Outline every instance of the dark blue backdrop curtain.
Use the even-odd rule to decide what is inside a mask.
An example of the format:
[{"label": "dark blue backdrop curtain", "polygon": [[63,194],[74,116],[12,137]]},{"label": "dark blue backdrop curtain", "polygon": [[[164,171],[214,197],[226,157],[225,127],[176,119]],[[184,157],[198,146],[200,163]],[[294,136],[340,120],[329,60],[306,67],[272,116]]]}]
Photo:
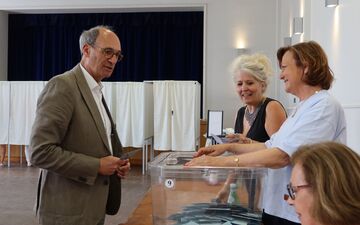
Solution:
[{"label": "dark blue backdrop curtain", "polygon": [[79,37],[82,31],[97,25],[111,25],[120,38],[125,59],[117,65],[113,75],[109,80],[114,81],[172,80],[196,80],[202,83],[203,71],[203,12],[152,12],[150,13],[111,13],[81,14],[9,14],[8,71],[8,81],[48,80],[54,76],[72,68],[80,61]]}]

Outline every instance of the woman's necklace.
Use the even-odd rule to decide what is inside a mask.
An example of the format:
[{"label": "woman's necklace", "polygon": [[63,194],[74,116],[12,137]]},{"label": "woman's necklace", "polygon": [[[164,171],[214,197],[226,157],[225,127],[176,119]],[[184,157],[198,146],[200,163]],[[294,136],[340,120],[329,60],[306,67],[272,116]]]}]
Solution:
[{"label": "woman's necklace", "polygon": [[255,109],[252,113],[250,113],[248,107],[245,108],[245,115],[244,113],[245,118],[247,121],[250,127],[252,126],[256,118],[260,108],[264,101],[263,99],[260,103]]}]

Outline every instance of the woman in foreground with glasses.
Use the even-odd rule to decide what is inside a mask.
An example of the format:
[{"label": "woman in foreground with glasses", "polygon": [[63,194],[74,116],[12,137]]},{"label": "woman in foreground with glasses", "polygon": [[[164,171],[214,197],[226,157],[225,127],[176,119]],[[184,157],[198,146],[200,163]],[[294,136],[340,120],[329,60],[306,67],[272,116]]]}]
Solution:
[{"label": "woman in foreground with glasses", "polygon": [[[296,211],[283,200],[283,195],[286,191],[286,187],[291,175],[290,157],[301,145],[326,141],[333,141],[346,143],[346,124],[344,112],[339,102],[332,97],[329,92],[333,79],[333,74],[329,67],[326,55],[320,45],[313,41],[309,41],[281,48],[277,51],[277,56],[281,70],[280,79],[284,81],[285,91],[298,97],[300,101],[293,113],[288,117],[277,132],[271,136],[269,140],[264,143],[242,144],[235,143],[216,145],[205,148],[200,148],[192,160],[185,165],[190,166],[249,167],[265,167],[269,168],[263,187],[262,200],[263,213],[262,218],[263,225],[295,225],[300,223]],[[230,156],[220,156],[227,151],[235,154]]]},{"label": "woman in foreground with glasses", "polygon": [[333,142],[324,142],[322,143],[302,146],[292,155],[291,160],[293,167],[290,181],[292,182],[287,186],[289,194],[284,196],[288,203],[294,207],[301,221],[301,225],[356,225],[360,224],[360,156],[345,145]]}]

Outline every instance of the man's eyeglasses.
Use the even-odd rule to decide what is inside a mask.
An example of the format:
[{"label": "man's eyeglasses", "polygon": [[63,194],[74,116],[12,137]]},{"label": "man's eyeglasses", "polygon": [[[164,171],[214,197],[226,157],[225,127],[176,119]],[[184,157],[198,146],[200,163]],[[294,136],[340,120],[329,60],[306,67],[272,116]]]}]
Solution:
[{"label": "man's eyeglasses", "polygon": [[289,196],[292,200],[295,200],[296,194],[297,191],[302,188],[307,188],[312,186],[309,184],[294,186],[290,183],[288,185],[287,183],[287,187],[288,193],[290,195],[284,195],[284,200],[287,200]]},{"label": "man's eyeglasses", "polygon": [[115,58],[116,56],[118,63],[120,60],[121,62],[124,57],[121,53],[121,51],[116,51],[112,48],[102,48],[95,45],[90,45],[95,48],[95,47],[100,49],[101,51],[107,59],[111,59],[115,54]]}]

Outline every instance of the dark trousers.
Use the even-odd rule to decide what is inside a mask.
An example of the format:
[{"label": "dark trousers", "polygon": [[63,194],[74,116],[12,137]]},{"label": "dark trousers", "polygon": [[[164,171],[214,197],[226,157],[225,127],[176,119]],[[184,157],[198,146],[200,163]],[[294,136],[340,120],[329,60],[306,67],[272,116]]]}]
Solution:
[{"label": "dark trousers", "polygon": [[271,215],[267,214],[264,211],[262,214],[262,221],[263,225],[302,225],[299,223],[295,223],[285,219]]}]

